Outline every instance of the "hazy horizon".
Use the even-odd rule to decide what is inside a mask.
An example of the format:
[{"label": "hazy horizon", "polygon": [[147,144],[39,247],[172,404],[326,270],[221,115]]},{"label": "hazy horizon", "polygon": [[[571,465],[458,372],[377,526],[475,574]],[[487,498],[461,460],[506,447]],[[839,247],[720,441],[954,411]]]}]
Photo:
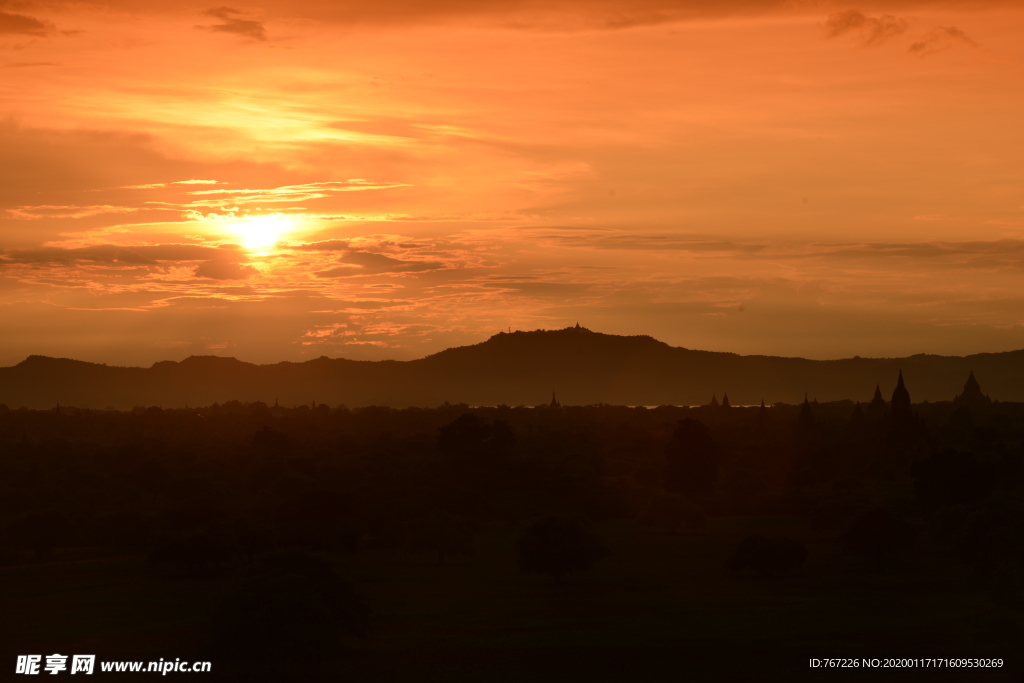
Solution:
[{"label": "hazy horizon", "polygon": [[[312,358],[270,360],[256,361],[235,355],[210,351],[166,356],[145,364],[134,364],[104,361],[98,361],[72,356],[55,356],[39,353],[31,353],[12,363],[0,365],[0,367],[10,367],[18,364],[33,356],[125,367],[149,367],[155,364],[168,361],[179,363],[191,357],[211,357],[237,360],[244,363],[256,365],[271,365],[288,362],[299,363],[316,359]],[[977,355],[1007,353],[1024,349],[1008,349],[997,351],[983,351],[961,354],[937,354],[913,353],[902,356],[866,356],[858,354],[849,356],[818,358],[792,355],[751,353],[738,353],[727,351],[686,347],[667,344],[673,348],[679,348],[692,351],[733,354],[741,356],[756,356],[823,361],[846,360],[861,358],[868,360],[894,360],[919,355],[924,355],[960,358]],[[334,354],[325,353],[315,358],[325,357],[331,359],[384,361],[382,360],[402,361],[419,360],[448,350],[483,344],[495,336],[506,333],[500,330],[489,337],[479,340],[451,346],[419,356],[407,358],[355,358],[338,353]],[[513,333],[555,332],[559,329],[537,329],[535,330],[512,330]],[[668,343],[650,335],[634,334],[636,335],[609,335],[614,336],[649,337],[659,342]],[[601,331],[584,328],[588,331],[600,334],[610,334]]]}]

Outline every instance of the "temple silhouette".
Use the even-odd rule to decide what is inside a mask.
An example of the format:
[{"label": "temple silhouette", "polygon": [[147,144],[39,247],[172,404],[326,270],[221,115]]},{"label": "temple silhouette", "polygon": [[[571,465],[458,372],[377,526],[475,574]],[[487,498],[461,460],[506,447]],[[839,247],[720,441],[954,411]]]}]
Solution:
[{"label": "temple silhouette", "polygon": [[958,407],[962,406],[968,408],[983,408],[991,406],[992,402],[989,396],[982,393],[980,386],[974,375],[972,369],[961,393],[955,396],[953,400],[954,405]]},{"label": "temple silhouette", "polygon": [[914,419],[914,414],[911,407],[911,400],[909,392],[905,386],[901,369],[900,371],[896,387],[893,392],[889,407],[889,417],[894,424],[899,424],[906,423]]}]

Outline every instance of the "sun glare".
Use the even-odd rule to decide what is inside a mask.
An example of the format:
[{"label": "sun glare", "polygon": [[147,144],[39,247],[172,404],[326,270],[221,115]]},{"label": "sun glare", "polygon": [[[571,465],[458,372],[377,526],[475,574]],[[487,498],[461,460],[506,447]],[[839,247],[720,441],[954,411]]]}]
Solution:
[{"label": "sun glare", "polygon": [[283,214],[272,214],[268,215],[247,218],[236,226],[236,231],[241,238],[244,246],[249,249],[264,249],[273,245],[278,242],[283,234],[293,229],[293,219]]}]

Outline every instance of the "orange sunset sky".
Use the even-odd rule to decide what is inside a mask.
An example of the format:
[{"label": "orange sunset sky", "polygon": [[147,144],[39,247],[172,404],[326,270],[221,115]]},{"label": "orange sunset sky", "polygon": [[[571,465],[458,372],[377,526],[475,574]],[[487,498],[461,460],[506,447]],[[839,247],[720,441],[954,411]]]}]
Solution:
[{"label": "orange sunset sky", "polygon": [[827,358],[1024,349],[1024,4],[1018,2],[835,2],[759,0],[669,0],[552,2],[280,0],[223,6],[186,1],[41,2],[0,0],[0,366],[36,353],[130,366],[211,353],[262,363],[328,356],[408,359],[484,339],[502,329],[558,328],[577,323],[608,334],[648,334],[686,348]]}]

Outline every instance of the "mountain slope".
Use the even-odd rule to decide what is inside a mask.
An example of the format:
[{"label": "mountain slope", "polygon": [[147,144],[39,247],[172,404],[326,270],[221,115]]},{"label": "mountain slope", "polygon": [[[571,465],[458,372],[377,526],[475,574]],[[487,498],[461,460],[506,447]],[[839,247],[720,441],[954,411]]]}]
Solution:
[{"label": "mountain slope", "polygon": [[501,333],[480,344],[450,349],[415,361],[356,361],[323,357],[305,362],[256,365],[229,358],[195,355],[180,362],[162,361],[148,368],[113,367],[71,360],[32,356],[14,367],[0,368],[0,403],[13,407],[50,408],[57,404],[102,407],[205,405],[232,400],[307,404],[311,402],[348,405],[435,406],[445,401],[475,405],[547,403],[553,390],[564,404],[612,403],[632,405],[701,404],[727,391],[733,405],[781,401],[791,403],[802,400],[805,392],[821,401],[842,399],[869,400],[877,382],[888,397],[901,369],[914,401],[950,400],[961,390],[970,370],[974,370],[985,392],[1000,401],[1024,401],[1024,350],[959,357],[920,355],[896,359],[857,358],[829,361],[698,351],[670,346],[650,337],[606,335],[577,327],[563,330]]}]

